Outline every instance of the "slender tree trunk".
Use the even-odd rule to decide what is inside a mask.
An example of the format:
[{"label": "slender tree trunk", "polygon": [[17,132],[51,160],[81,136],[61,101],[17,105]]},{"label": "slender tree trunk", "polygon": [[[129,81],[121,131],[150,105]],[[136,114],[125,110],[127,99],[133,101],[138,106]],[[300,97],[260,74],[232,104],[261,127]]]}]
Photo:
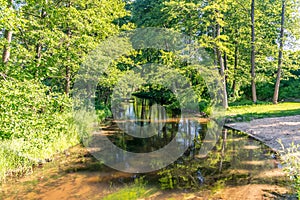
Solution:
[{"label": "slender tree trunk", "polygon": [[252,99],[255,104],[257,101],[256,88],[255,77],[256,77],[255,70],[255,0],[252,0],[251,7],[251,30],[252,28],[251,35],[252,40],[251,43],[252,47],[251,54],[251,81],[252,95]]},{"label": "slender tree trunk", "polygon": [[[65,67],[65,94],[68,95],[69,95],[70,91],[71,83],[71,73],[70,62],[70,58],[68,55],[68,61]],[[68,40],[70,40],[72,35],[71,30],[71,29],[69,26],[67,29],[67,34]],[[70,45],[70,41],[68,41],[67,46],[67,51],[69,51]],[[69,2],[67,6],[67,7],[71,7],[71,2]]]},{"label": "slender tree trunk", "polygon": [[[226,110],[228,107],[228,100],[226,87],[225,72],[224,62],[220,48],[216,44],[216,51],[218,60],[220,67],[220,74],[222,78],[223,92],[223,106]],[[220,30],[220,25],[218,22],[216,25],[216,37],[217,39],[220,35],[221,29]],[[218,13],[218,11],[215,12]]]},{"label": "slender tree trunk", "polygon": [[276,80],[274,93],[273,98],[273,104],[277,104],[278,102],[279,91],[280,85],[281,74],[283,59],[283,46],[284,32],[285,14],[285,0],[282,0],[282,5],[281,22],[280,39],[280,45],[278,59],[278,65],[277,76]]},{"label": "slender tree trunk", "polygon": [[[39,69],[42,57],[42,50],[43,46],[41,42],[39,42],[43,40],[43,37],[40,37],[38,42],[36,46],[36,74],[35,72],[36,79],[39,75]],[[40,18],[42,21],[47,15],[47,13],[44,8],[42,8]],[[46,4],[49,2],[46,0]]]},{"label": "slender tree trunk", "polygon": [[232,96],[235,97],[236,95],[236,74],[238,63],[238,44],[239,43],[235,42],[235,46],[234,57],[234,67],[233,76],[234,76],[232,88],[232,93],[233,91]]},{"label": "slender tree trunk", "polygon": [[[213,49],[214,51],[214,65],[217,66],[218,64],[217,58],[218,59],[217,53],[217,49],[216,44]],[[212,29],[213,29],[213,38],[216,38],[216,26],[214,25]]]},{"label": "slender tree trunk", "polygon": [[[5,33],[4,33],[6,41],[7,41],[7,45],[6,43],[3,48],[2,60],[3,64],[5,64],[9,61],[10,57],[10,44],[12,40],[12,36],[13,34],[12,30],[5,30]],[[8,4],[10,9],[14,8],[13,7],[13,0],[8,0]]]},{"label": "slender tree trunk", "polygon": [[10,55],[10,44],[12,40],[12,36],[13,32],[11,31],[5,30],[5,38],[7,42],[6,46],[5,44],[3,50],[2,62],[5,64],[9,61]]},{"label": "slender tree trunk", "polygon": [[38,78],[39,74],[39,68],[41,60],[42,55],[41,50],[42,52],[42,45],[39,41],[38,44],[36,46],[36,66],[35,77]]},{"label": "slender tree trunk", "polygon": [[[228,61],[227,53],[225,51],[224,53],[224,59],[223,57],[224,61],[224,70],[227,71],[228,69],[228,65],[227,61]],[[228,81],[227,83],[228,77],[226,73],[225,74],[225,80],[226,86],[227,88],[227,85]]]}]

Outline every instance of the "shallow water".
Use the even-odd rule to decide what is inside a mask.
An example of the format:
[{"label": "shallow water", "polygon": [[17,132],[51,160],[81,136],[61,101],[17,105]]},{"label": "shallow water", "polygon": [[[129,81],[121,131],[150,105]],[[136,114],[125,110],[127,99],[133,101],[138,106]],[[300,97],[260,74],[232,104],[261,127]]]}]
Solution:
[{"label": "shallow water", "polygon": [[[102,128],[102,132],[117,146],[122,149],[130,152],[145,153],[156,151],[168,144],[175,138],[178,145],[188,147],[182,156],[173,163],[154,173],[144,174],[153,184],[158,184],[163,188],[178,188],[192,190],[207,188],[212,191],[215,188],[221,188],[250,185],[253,184],[262,184],[288,186],[290,184],[285,177],[280,162],[276,159],[277,155],[269,147],[241,132],[230,129],[220,129],[217,134],[218,128],[216,123],[211,122],[203,123],[197,118],[176,115],[164,108],[148,101],[138,99],[133,102],[124,102],[120,104],[122,112],[117,112],[118,120],[110,121],[107,126]],[[143,135],[143,130],[135,127],[147,127],[150,123],[155,129],[155,133],[151,137],[143,138],[138,138]],[[126,156],[122,157],[119,156],[112,159],[126,160]],[[144,163],[137,161],[133,164],[142,165]],[[132,136],[132,132],[139,137]],[[148,162],[152,162],[151,158]]]},{"label": "shallow water", "polygon": [[[36,169],[32,175],[19,179],[13,179],[2,185],[0,199],[99,199],[124,187],[128,184],[133,183],[136,178],[143,177],[150,187],[173,189],[169,190],[159,191],[152,199],[180,198],[184,199],[188,190],[190,195],[201,198],[222,199],[260,199],[268,193],[271,199],[275,199],[273,193],[288,193],[290,183],[282,171],[280,163],[273,151],[261,142],[255,140],[240,132],[229,129],[224,129],[213,137],[208,136],[214,132],[207,131],[215,127],[210,123],[202,123],[203,120],[173,114],[161,106],[144,101],[141,106],[137,101],[123,103],[118,114],[117,120],[108,120],[102,127],[101,134],[105,135],[114,144],[127,151],[139,153],[155,152],[166,145],[175,138],[176,143],[187,148],[183,155],[174,162],[158,171],[140,174],[120,172],[105,166],[99,161],[91,156],[87,150],[89,148],[79,147],[71,148],[68,153],[57,155],[53,162],[45,164]],[[112,155],[111,158],[121,162],[127,157]],[[144,137],[147,129],[154,133],[149,137]],[[140,164],[138,161],[128,164]],[[131,130],[134,136],[130,135]]]}]

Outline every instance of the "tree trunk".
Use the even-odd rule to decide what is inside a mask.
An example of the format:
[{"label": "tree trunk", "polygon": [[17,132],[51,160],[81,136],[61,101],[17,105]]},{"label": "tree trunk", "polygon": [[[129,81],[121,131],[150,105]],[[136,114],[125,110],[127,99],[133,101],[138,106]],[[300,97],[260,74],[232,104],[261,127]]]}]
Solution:
[{"label": "tree trunk", "polygon": [[[68,95],[69,95],[70,91],[71,81],[71,73],[70,62],[70,58],[68,54],[67,63],[65,67],[65,94]],[[71,29],[68,25],[67,30],[67,34],[68,40],[69,40],[71,39],[72,34]],[[71,41],[68,41],[67,45],[66,44],[67,48],[67,51],[69,51],[70,43],[70,42]],[[69,8],[71,7],[71,3],[70,1],[67,5],[68,9]]]},{"label": "tree trunk", "polygon": [[252,99],[255,104],[257,101],[256,89],[255,78],[256,77],[255,70],[255,0],[252,0],[251,7],[251,30],[252,28],[251,35],[252,40],[251,43],[252,47],[251,54],[251,81],[252,95]]},{"label": "tree trunk", "polygon": [[[224,61],[224,67],[225,73],[228,69],[228,59],[227,54],[228,53],[224,52],[224,59],[223,57]],[[226,73],[225,74],[225,81],[226,87],[227,89],[227,85],[228,81],[227,83],[228,77]]]},{"label": "tree trunk", "polygon": [[[12,40],[12,34],[13,34],[12,30],[5,30],[5,33],[4,33],[6,41],[7,41],[7,44],[4,45],[3,50],[2,60],[3,64],[5,64],[9,61],[10,55],[10,44]],[[10,9],[14,8],[13,7],[13,0],[8,0],[8,4]]]},{"label": "tree trunk", "polygon": [[233,94],[232,92],[232,97],[235,97],[236,95],[236,74],[238,63],[238,44],[239,43],[235,42],[235,46],[234,59],[234,66],[233,77],[234,75],[233,81],[232,90]]},{"label": "tree trunk", "polygon": [[[220,74],[222,78],[223,92],[223,106],[226,110],[228,107],[228,102],[226,86],[225,73],[224,61],[222,55],[222,53],[218,45],[216,45],[216,49],[217,57],[220,67]],[[220,30],[220,25],[218,22],[216,25],[216,37],[217,39],[220,35],[221,29]],[[215,12],[218,13],[218,11]]]},{"label": "tree trunk", "polygon": [[12,38],[12,36],[13,32],[11,31],[5,30],[5,38],[7,42],[7,43],[8,44],[4,45],[3,52],[2,62],[5,64],[9,61],[10,55],[10,45]]},{"label": "tree trunk", "polygon": [[[214,65],[217,66],[218,65],[217,56],[218,58],[217,53],[216,44],[213,49],[214,53]],[[214,39],[215,37],[216,39],[216,26],[214,25],[212,29],[214,30],[212,30],[213,34],[212,33]]]},{"label": "tree trunk", "polygon": [[281,74],[283,58],[283,46],[284,32],[285,14],[285,0],[282,0],[282,5],[281,22],[280,39],[280,45],[278,59],[278,65],[277,76],[276,80],[274,93],[273,98],[273,104],[277,104],[278,102],[279,91],[280,85]]},{"label": "tree trunk", "polygon": [[42,53],[41,55],[42,48],[42,44],[39,42],[36,46],[36,66],[35,77],[38,78],[39,74],[39,69]]},{"label": "tree trunk", "polygon": [[[36,79],[39,75],[39,69],[41,61],[42,55],[42,48],[43,46],[41,42],[39,42],[43,40],[43,37],[40,37],[39,40],[41,40],[37,43],[36,48],[36,74],[35,72]],[[44,8],[42,8],[41,15],[40,14],[40,19],[42,20],[46,17],[47,13]],[[46,0],[46,4],[49,2]]]}]

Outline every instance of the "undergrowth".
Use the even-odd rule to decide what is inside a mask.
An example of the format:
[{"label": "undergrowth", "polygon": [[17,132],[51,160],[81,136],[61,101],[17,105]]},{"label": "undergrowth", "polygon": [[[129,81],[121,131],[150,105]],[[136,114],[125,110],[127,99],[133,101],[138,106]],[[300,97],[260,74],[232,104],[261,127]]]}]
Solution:
[{"label": "undergrowth", "polygon": [[18,175],[26,172],[31,169],[32,165],[52,156],[53,155],[78,143],[79,139],[75,126],[73,117],[71,100],[64,94],[51,93],[47,87],[38,82],[28,81],[19,81],[13,80],[5,81],[1,81],[0,94],[0,171],[0,182],[4,180],[7,175]]}]

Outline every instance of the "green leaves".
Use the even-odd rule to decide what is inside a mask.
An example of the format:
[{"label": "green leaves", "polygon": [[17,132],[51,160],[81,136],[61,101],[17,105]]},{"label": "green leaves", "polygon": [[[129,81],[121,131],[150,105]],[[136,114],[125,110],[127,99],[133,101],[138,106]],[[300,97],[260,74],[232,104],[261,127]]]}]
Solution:
[{"label": "green leaves", "polygon": [[[53,0],[45,1],[40,0],[36,1],[29,0],[15,8],[9,8],[6,0],[0,0],[0,28],[14,31],[11,46],[11,54],[9,63],[0,70],[8,76],[19,80],[26,79],[36,79],[51,83],[52,88],[57,88],[56,91],[63,91],[65,87],[65,80],[67,76],[73,81],[74,77],[87,54],[97,47],[99,43],[109,36],[116,34],[121,30],[128,28],[122,21],[122,25],[120,20],[130,14],[125,9],[125,3],[121,0],[112,0],[96,1],[98,0],[84,1],[80,0],[70,1],[66,0],[60,1]],[[0,38],[0,45],[1,49],[7,43],[5,38]],[[70,74],[66,75],[66,68],[69,68]]]},{"label": "green leaves", "polygon": [[6,81],[0,80],[0,86],[0,144],[1,148],[0,153],[0,182],[8,171],[23,171],[39,160],[49,158],[54,154],[78,143],[79,139],[74,124],[72,110],[72,105],[70,99],[65,95],[50,92],[48,87],[46,87],[37,81],[21,81],[10,79]]},{"label": "green leaves", "polygon": [[71,102],[66,96],[58,94],[52,94],[46,95],[48,89],[37,82],[29,81],[20,82],[15,80],[13,81],[1,81],[0,96],[0,119],[1,123],[0,127],[1,133],[0,137],[3,139],[20,138],[27,140],[33,137],[43,136],[44,133],[51,132],[55,130],[57,124],[64,124],[66,129],[60,131],[67,133],[72,130],[68,130],[69,125],[64,122],[67,116],[63,116],[71,111]]}]

